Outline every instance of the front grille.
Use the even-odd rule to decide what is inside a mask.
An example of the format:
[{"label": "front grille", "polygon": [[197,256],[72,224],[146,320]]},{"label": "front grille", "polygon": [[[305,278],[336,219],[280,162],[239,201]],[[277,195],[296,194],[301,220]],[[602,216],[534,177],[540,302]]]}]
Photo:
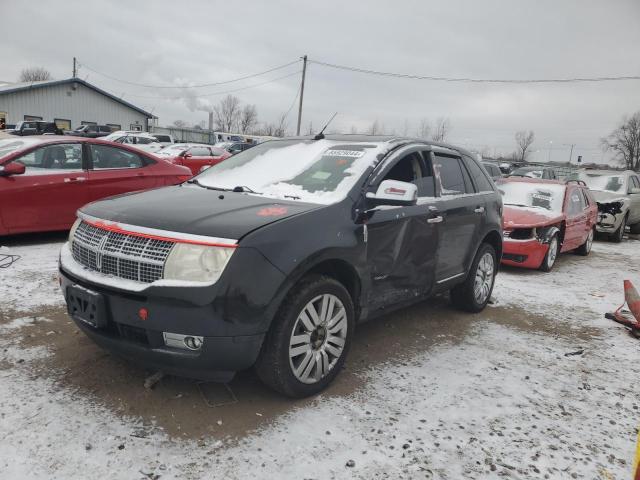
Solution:
[{"label": "front grille", "polygon": [[131,234],[115,232],[100,228],[83,221],[78,226],[72,240],[72,253],[75,260],[91,270],[120,278],[146,283],[150,283],[163,278],[165,262],[175,242],[148,238]]}]

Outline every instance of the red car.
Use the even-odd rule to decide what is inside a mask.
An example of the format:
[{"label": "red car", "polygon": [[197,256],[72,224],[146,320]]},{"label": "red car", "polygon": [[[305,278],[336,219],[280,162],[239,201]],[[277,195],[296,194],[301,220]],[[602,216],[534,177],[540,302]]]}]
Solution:
[{"label": "red car", "polygon": [[161,150],[155,153],[155,155],[179,165],[183,165],[189,168],[194,176],[205,169],[222,161],[230,157],[231,153],[221,148],[203,144],[192,144],[182,143],[168,146]]},{"label": "red car", "polygon": [[583,181],[571,181],[564,183],[559,181],[527,178],[507,178],[497,182],[498,188],[502,194],[504,207],[503,220],[503,233],[504,237],[502,263],[507,265],[551,271],[559,253],[573,250],[582,255],[588,255],[591,249],[597,217],[597,205]]},{"label": "red car", "polygon": [[40,231],[64,230],[70,228],[75,220],[76,210],[85,204],[108,196],[180,183],[191,177],[190,169],[175,165],[133,148],[97,139],[73,137],[33,136],[32,137],[0,138],[0,235]]}]

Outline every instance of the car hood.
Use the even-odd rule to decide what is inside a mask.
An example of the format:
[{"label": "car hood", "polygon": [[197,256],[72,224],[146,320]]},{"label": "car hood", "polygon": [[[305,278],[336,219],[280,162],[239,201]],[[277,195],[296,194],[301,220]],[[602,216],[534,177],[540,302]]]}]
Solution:
[{"label": "car hood", "polygon": [[80,209],[81,213],[104,220],[123,223],[137,226],[190,234],[218,237],[238,240],[252,231],[268,224],[324,206],[320,205],[275,199],[249,194],[210,190],[194,185],[183,184],[144,192],[120,195],[88,204]]},{"label": "car hood", "polygon": [[564,215],[538,208],[530,207],[504,206],[503,219],[503,229],[511,229],[521,227],[539,227],[556,223],[563,221]]},{"label": "car hood", "polygon": [[616,192],[605,191],[601,190],[590,190],[591,194],[598,203],[606,203],[615,201],[626,202],[628,198],[624,194]]}]

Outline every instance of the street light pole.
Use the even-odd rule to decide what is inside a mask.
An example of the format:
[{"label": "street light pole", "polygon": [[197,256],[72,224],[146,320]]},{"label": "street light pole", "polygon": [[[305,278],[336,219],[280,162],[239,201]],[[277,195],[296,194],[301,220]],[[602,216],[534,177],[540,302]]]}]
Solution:
[{"label": "street light pole", "polygon": [[551,160],[551,153],[553,141],[551,141],[553,140],[549,141],[550,147],[549,145],[548,156],[548,162],[552,161]]}]

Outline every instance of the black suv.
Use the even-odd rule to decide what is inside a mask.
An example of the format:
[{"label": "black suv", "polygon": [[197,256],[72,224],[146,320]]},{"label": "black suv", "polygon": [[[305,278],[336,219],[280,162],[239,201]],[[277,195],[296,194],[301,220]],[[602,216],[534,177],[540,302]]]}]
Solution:
[{"label": "black suv", "polygon": [[489,301],[502,251],[501,197],[484,169],[469,153],[456,147],[411,139],[375,136],[322,135],[265,142],[231,157],[181,185],[104,199],[82,207],[60,258],[61,284],[71,317],[90,338],[110,351],[168,373],[199,378],[228,380],[234,372],[254,365],[261,379],[279,392],[296,397],[314,394],[331,382],[344,363],[357,323],[424,299],[436,293],[449,291],[453,304],[472,313],[482,310]]},{"label": "black suv", "polygon": [[62,130],[58,128],[54,122],[40,121],[23,121],[17,123],[14,129],[7,132],[14,135],[21,136],[41,135],[48,134],[61,135],[63,134]]}]

